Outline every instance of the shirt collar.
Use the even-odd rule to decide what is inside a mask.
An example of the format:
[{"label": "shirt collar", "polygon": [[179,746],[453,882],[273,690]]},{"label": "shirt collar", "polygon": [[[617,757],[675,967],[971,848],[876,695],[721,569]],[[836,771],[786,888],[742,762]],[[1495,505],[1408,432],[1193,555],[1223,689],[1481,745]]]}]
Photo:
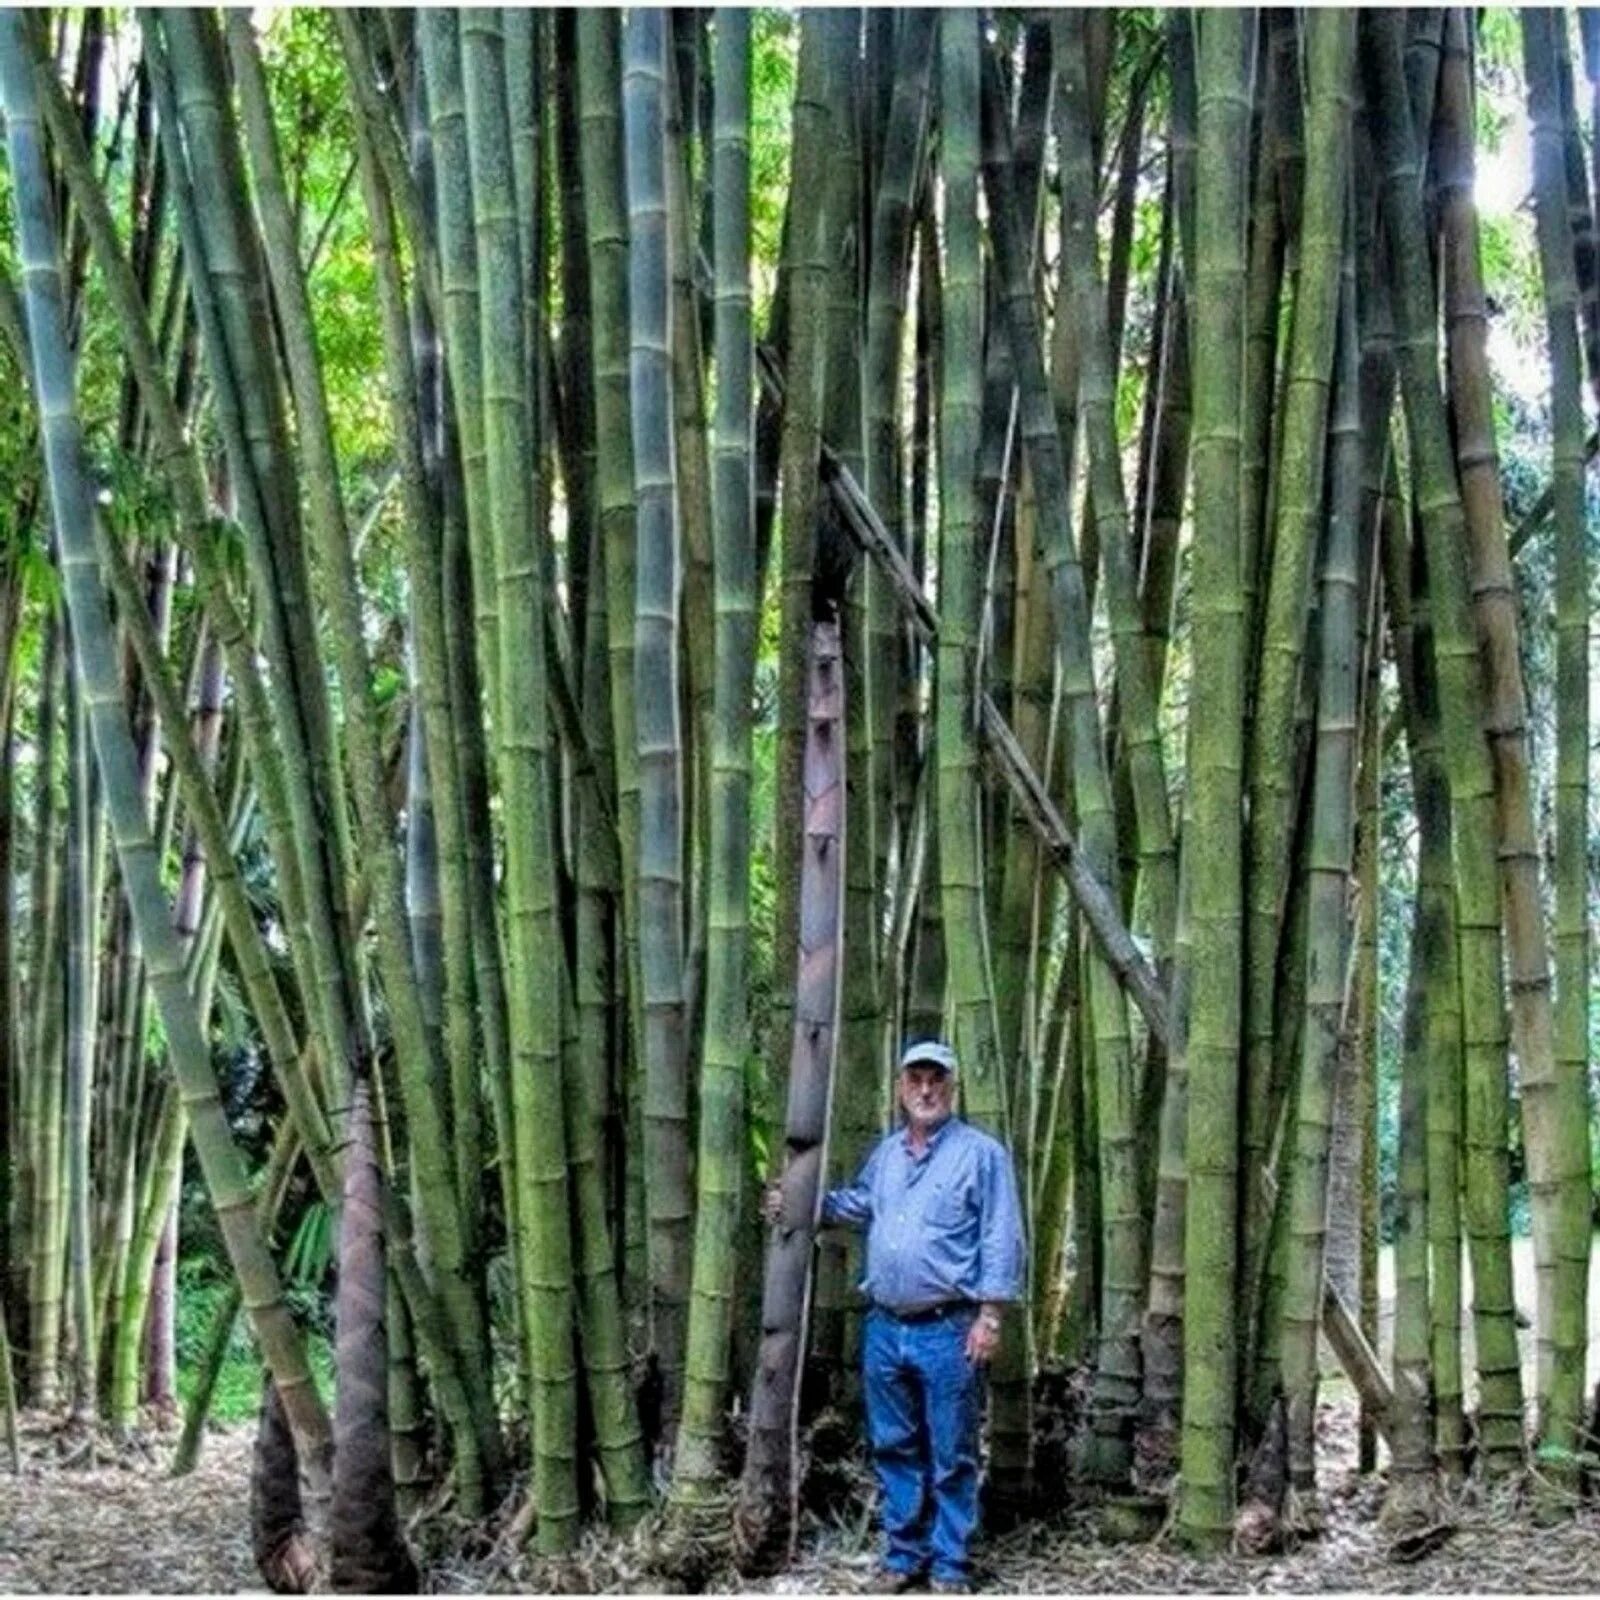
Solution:
[{"label": "shirt collar", "polygon": [[958,1120],[952,1111],[929,1133],[926,1144],[920,1153],[914,1150],[911,1145],[909,1124],[902,1126],[901,1139],[907,1154],[914,1160],[927,1159],[954,1123]]}]

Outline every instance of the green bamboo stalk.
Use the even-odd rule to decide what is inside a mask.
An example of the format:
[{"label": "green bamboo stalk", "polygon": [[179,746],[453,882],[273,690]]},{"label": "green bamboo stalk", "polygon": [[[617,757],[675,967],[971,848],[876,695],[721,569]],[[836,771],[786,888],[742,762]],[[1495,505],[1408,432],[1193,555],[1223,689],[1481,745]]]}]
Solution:
[{"label": "green bamboo stalk", "polygon": [[[1285,1511],[1291,1526],[1316,1526],[1315,1421],[1332,1137],[1348,963],[1358,712],[1360,433],[1353,249],[1340,246],[1340,229],[1321,248],[1333,248],[1346,263],[1335,332],[1337,347],[1327,431],[1328,516],[1319,577],[1318,672],[1311,828],[1302,1050],[1288,1179],[1287,1264],[1281,1343],[1290,1491],[1299,1501]],[[1309,23],[1310,91],[1302,296],[1314,292],[1317,193],[1312,185],[1321,139],[1340,137],[1324,124],[1325,96],[1333,99],[1347,127],[1355,17],[1330,11],[1315,15]],[[1341,213],[1349,212],[1346,174],[1336,178]],[[1286,478],[1279,494],[1287,498],[1292,483]]]},{"label": "green bamboo stalk", "polygon": [[[624,1058],[634,1078],[642,1057],[642,990],[639,954],[639,870],[640,796],[634,688],[635,519],[628,353],[629,331],[628,243],[621,136],[620,23],[617,13],[583,10],[577,21],[586,243],[593,317],[596,436],[596,498],[603,555],[611,725],[622,883],[620,957],[627,1003]],[[623,1292],[634,1321],[647,1301],[648,1277],[643,1233],[629,1221],[623,1228]],[[643,1152],[636,1142],[622,1157],[629,1218],[643,1212]],[[637,1106],[637,1084],[629,1080],[624,1103]]]},{"label": "green bamboo stalk", "polygon": [[[1293,734],[1305,652],[1323,500],[1329,399],[1335,342],[1342,238],[1347,208],[1346,185],[1352,147],[1354,34],[1347,28],[1331,41],[1318,29],[1312,35],[1322,45],[1309,86],[1304,184],[1299,206],[1298,268],[1285,376],[1260,635],[1261,641],[1247,777],[1250,799],[1247,877],[1248,887],[1244,1161],[1252,1171],[1266,1163],[1272,1124],[1271,1064],[1275,1058],[1274,1001],[1299,781]],[[1243,1288],[1247,1296],[1256,1280],[1266,1229],[1256,1190],[1247,1209]],[[1272,392],[1271,363],[1247,376],[1247,391]],[[1312,1283],[1313,1314],[1321,1298]]]},{"label": "green bamboo stalk", "polygon": [[[944,354],[940,379],[939,426],[941,615],[935,693],[936,807],[950,1033],[962,1065],[962,1105],[967,1118],[1005,1140],[1014,1120],[1008,1107],[990,948],[976,732],[981,608],[979,509],[976,476],[981,428],[983,381],[977,353],[982,349],[983,292],[978,201],[980,166],[992,186],[996,164],[991,123],[1004,127],[1004,107],[988,103],[982,80],[984,55],[977,12],[961,8],[944,14],[940,29],[941,159],[945,195]],[[1032,1462],[1030,1323],[1025,1306],[1008,1311],[994,1382],[991,1475],[996,1496],[1020,1504],[1029,1492]],[[1012,209],[1005,218],[1011,250],[1018,251],[1018,215]],[[1031,352],[1042,385],[1042,344]]]},{"label": "green bamboo stalk", "polygon": [[[1124,744],[1137,816],[1138,882],[1147,900],[1156,963],[1162,967],[1170,960],[1177,914],[1178,870],[1158,722],[1158,688],[1151,671],[1133,563],[1127,504],[1115,418],[1116,358],[1097,261],[1095,187],[1091,164],[1082,13],[1063,11],[1056,17],[1055,60],[1060,83],[1059,128],[1063,153],[1064,263],[1074,313],[1079,324],[1079,409],[1087,440],[1090,489],[1105,577]],[[1124,884],[1125,901],[1132,902],[1133,885]]]},{"label": "green bamboo stalk", "polygon": [[[833,1102],[829,1149],[833,1172],[856,1172],[882,1128],[882,1016],[879,1005],[880,938],[877,925],[876,846],[880,837],[872,769],[873,661],[869,628],[870,578],[865,571],[845,587],[841,609],[845,693],[846,791],[853,812],[846,833],[844,948],[851,953],[842,976],[839,1066]],[[829,283],[823,409],[824,447],[858,482],[865,474],[863,331],[866,266],[858,234],[845,234]],[[844,1229],[825,1231],[819,1241],[810,1353],[810,1391],[823,1400],[853,1404],[858,1392],[860,1232]],[[865,217],[870,191],[864,166],[860,66],[861,8],[842,6],[828,15],[830,114],[835,131],[827,200],[834,216]]]},{"label": "green bamboo stalk", "polygon": [[17,1229],[12,1206],[21,1188],[21,1170],[26,1160],[20,1112],[28,1090],[21,1072],[21,1043],[14,845],[17,804],[15,732],[19,698],[18,687],[20,652],[17,648],[17,625],[21,618],[22,586],[14,558],[0,557],[0,1014],[0,1102],[7,1114],[6,1136],[0,1147],[0,1294],[10,1306],[21,1308],[24,1298],[15,1294],[19,1253],[15,1250]]},{"label": "green bamboo stalk", "polygon": [[1239,413],[1243,350],[1246,134],[1249,116],[1251,12],[1211,12],[1197,17],[1198,99],[1195,193],[1194,260],[1194,546],[1190,780],[1194,823],[1184,831],[1194,858],[1190,884],[1194,956],[1186,1058],[1187,1084],[1184,1346],[1180,1530],[1189,1542],[1208,1548],[1230,1537],[1234,1502],[1236,1230],[1238,1161],[1235,1131],[1239,1078],[1242,879],[1241,796],[1245,639],[1242,631],[1239,508]]},{"label": "green bamboo stalk", "polygon": [[[864,485],[893,539],[906,548],[904,477],[901,463],[902,355],[915,225],[916,187],[927,137],[935,24],[934,13],[922,9],[902,12],[896,38],[893,79],[882,152],[875,166],[867,272],[863,389],[866,437]],[[902,627],[882,577],[869,567],[864,576],[872,650],[866,678],[872,754],[873,880],[881,894],[888,889],[890,860],[895,838],[895,759],[894,722]],[[902,862],[910,841],[902,836],[899,842]]]},{"label": "green bamboo stalk", "polygon": [[[1252,690],[1260,675],[1263,593],[1274,557],[1275,513],[1268,500],[1273,463],[1283,432],[1278,416],[1283,393],[1279,380],[1279,351],[1283,306],[1298,303],[1299,241],[1290,239],[1290,213],[1300,214],[1300,182],[1280,183],[1280,176],[1292,165],[1300,98],[1296,21],[1285,11],[1267,11],[1260,18],[1257,127],[1252,168],[1246,287],[1246,343],[1241,449],[1241,575],[1245,596],[1244,626]],[[1246,715],[1253,716],[1252,699],[1247,695]]]},{"label": "green bamboo stalk", "polygon": [[[1574,1488],[1584,1407],[1590,1229],[1588,1061],[1589,934],[1587,845],[1588,815],[1589,620],[1583,410],[1574,244],[1569,218],[1565,163],[1566,139],[1558,93],[1560,65],[1567,60],[1566,12],[1524,8],[1522,15],[1525,65],[1534,143],[1535,205],[1551,367],[1552,467],[1556,565],[1556,992],[1549,1080],[1541,1083],[1519,1047],[1532,1204],[1548,1211],[1549,1287],[1540,1298],[1537,1334],[1540,1346],[1540,1465],[1559,1488]],[[1532,862],[1532,889],[1538,906],[1537,855]],[[1520,688],[1520,662],[1509,663]],[[1513,971],[1513,996],[1522,989]],[[1527,756],[1524,743],[1510,757]]]},{"label": "green bamboo stalk", "polygon": [[[1427,1011],[1429,971],[1435,945],[1451,937],[1450,923],[1430,921],[1441,907],[1418,876],[1403,1031],[1397,1165],[1397,1201],[1394,1253],[1396,1283],[1392,1367],[1395,1402],[1390,1421],[1393,1454],[1390,1486],[1383,1513],[1386,1525],[1400,1530],[1425,1517],[1431,1504],[1435,1463],[1433,1428],[1429,1404],[1433,1376],[1430,1363],[1429,1206],[1429,1033],[1434,1024]],[[1376,827],[1378,773],[1364,770],[1362,828],[1368,836]],[[1377,840],[1363,837],[1362,893],[1377,892]],[[1410,638],[1402,645],[1397,636],[1396,673],[1408,676],[1416,670]],[[1423,773],[1413,750],[1413,786],[1421,819]],[[1378,758],[1378,735],[1368,734],[1363,765]],[[1403,704],[1409,707],[1415,699],[1414,684],[1402,681]],[[1376,705],[1368,705],[1367,714],[1372,725],[1378,721]],[[1369,919],[1368,907],[1362,906],[1363,924]],[[1409,635],[1409,611],[1402,622]],[[1376,1009],[1375,992],[1367,1002]]]},{"label": "green bamboo stalk", "polygon": [[228,100],[222,40],[209,14],[174,10],[156,31],[153,16],[146,16],[146,50],[162,105],[161,126],[174,181],[193,301],[199,314],[218,421],[222,426],[266,651],[273,668],[268,681],[278,738],[298,782],[287,785],[301,868],[309,890],[306,902],[328,1035],[330,1068],[342,1084],[362,1055],[365,1018],[356,1000],[355,950],[346,898],[346,864],[350,859],[344,790],[323,683],[299,504],[289,452],[288,421],[269,329],[269,285],[261,241],[251,225],[242,151]]},{"label": "green bamboo stalk", "polygon": [[749,951],[751,704],[758,610],[755,582],[752,379],[753,355],[750,308],[750,15],[724,7],[716,12],[713,145],[716,407],[713,453],[713,570],[716,587],[716,683],[713,707],[712,798],[705,1041],[700,1083],[700,1118],[695,1241],[684,1399],[672,1493],[685,1507],[715,1504],[721,1466],[737,1258],[736,1245],[745,1138],[744,1074],[749,1032],[746,986]]},{"label": "green bamboo stalk", "polygon": [[[1116,893],[1116,838],[1090,645],[1088,598],[1072,530],[1065,442],[1044,364],[1044,350],[1010,177],[1007,132],[991,69],[990,90],[984,97],[984,177],[989,199],[998,295],[1018,380],[1020,426],[1035,484],[1044,557],[1062,656],[1062,689],[1083,860]],[[1145,1230],[1139,1206],[1130,1030],[1125,995],[1097,948],[1088,956],[1087,993],[1095,1046],[1097,1115],[1103,1202],[1100,1219],[1106,1269],[1101,1284],[1093,1430],[1086,1467],[1101,1481],[1121,1481],[1130,1469],[1133,1424],[1139,1389],[1138,1328],[1146,1285]]]},{"label": "green bamboo stalk", "polygon": [[97,977],[100,956],[95,837],[99,827],[84,700],[78,674],[68,666],[67,693],[68,814],[64,888],[67,938],[66,961],[65,1115],[68,1283],[74,1332],[71,1372],[71,1407],[75,1423],[91,1422],[97,1413],[95,1311],[91,1220],[90,1127]]},{"label": "green bamboo stalk", "polygon": [[[496,654],[493,558],[484,472],[481,359],[476,262],[457,32],[443,11],[422,14],[417,25],[422,70],[414,97],[412,138],[419,199],[437,226],[444,316],[431,325],[443,331],[446,371],[438,401],[442,536],[441,604],[448,666],[447,680],[460,788],[468,880],[472,983],[496,1137],[496,1160],[505,1218],[514,1231],[518,1192],[511,1125],[508,1028],[500,931],[495,915],[495,874],[485,713],[494,722]],[[453,1085],[463,1087],[459,1063],[452,1061]],[[525,1392],[526,1369],[518,1371]]]},{"label": "green bamboo stalk", "polygon": [[[317,544],[336,652],[363,868],[370,887],[377,955],[406,1107],[408,1135],[417,1153],[412,1168],[434,1271],[479,1417],[480,1443],[493,1454],[486,1344],[475,1261],[475,1209],[463,1209],[441,1091],[444,1075],[423,1017],[407,933],[392,811],[384,794],[371,668],[362,627],[362,601],[337,480],[337,465],[306,286],[258,55],[247,18],[235,12],[228,23],[235,77],[238,81],[270,276],[294,394],[299,443],[305,457],[310,527]],[[458,1126],[455,1132],[477,1164],[480,1140]],[[365,1037],[358,1046],[358,1077],[372,1057]],[[472,1114],[476,1109],[475,1084],[464,1097]]]},{"label": "green bamboo stalk", "polygon": [[7,1329],[4,1305],[0,1303],[0,1411],[4,1417],[7,1445],[13,1476],[21,1473],[21,1457],[17,1419],[17,1402],[12,1363],[12,1351]]},{"label": "green bamboo stalk", "polygon": [[1506,1035],[1500,937],[1500,884],[1493,762],[1483,734],[1485,705],[1466,573],[1466,530],[1444,402],[1438,384],[1436,317],[1427,242],[1416,201],[1420,166],[1406,110],[1399,17],[1367,16],[1365,61],[1383,189],[1383,215],[1387,225],[1401,386],[1427,556],[1446,770],[1450,780],[1466,1074],[1467,1218],[1473,1253],[1480,1429],[1486,1464],[1493,1473],[1515,1469],[1522,1459],[1522,1390],[1515,1332],[1508,1232]]},{"label": "green bamboo stalk", "polygon": [[217,1093],[204,1037],[184,977],[184,965],[139,797],[133,747],[125,722],[106,604],[96,576],[92,506],[72,388],[72,360],[65,340],[61,276],[43,150],[28,23],[16,12],[0,13],[0,64],[34,362],[34,380],[51,483],[51,501],[74,632],[73,638],[123,884],[169,1041],[170,1055],[227,1248],[242,1283],[263,1350],[308,1464],[314,1468],[326,1450],[329,1424],[309,1374],[302,1341],[284,1303],[275,1267],[255,1224],[242,1165]]},{"label": "green bamboo stalk", "polygon": [[62,622],[51,616],[42,650],[36,728],[34,867],[32,876],[33,934],[30,965],[34,1004],[29,1018],[31,1129],[24,1146],[31,1152],[29,1271],[28,1396],[40,1409],[54,1407],[57,1391],[63,1269],[61,1160],[63,1071],[60,1025],[65,999],[62,979],[65,944],[61,863],[65,850],[56,772],[65,670]]},{"label": "green bamboo stalk", "polygon": [[652,1341],[663,1384],[663,1423],[670,1440],[681,1404],[693,1213],[683,981],[684,888],[680,837],[684,792],[678,680],[679,590],[682,559],[674,446],[670,250],[665,141],[665,18],[663,12],[642,9],[629,14],[623,33],[623,122],[629,222],[630,388],[636,516],[634,695],[641,803],[638,893],[643,1021],[644,1116]]},{"label": "green bamboo stalk", "polygon": [[[779,577],[779,671],[774,789],[774,863],[775,885],[773,972],[784,975],[794,970],[799,932],[799,876],[804,834],[802,755],[806,733],[806,669],[819,490],[817,465],[821,436],[821,410],[826,361],[826,309],[833,245],[846,221],[830,214],[828,174],[832,138],[827,79],[826,20],[820,12],[802,16],[792,128],[790,190],[793,200],[786,243],[789,318],[780,460],[782,550]],[[786,981],[780,980],[772,1009],[770,1075],[777,1086],[785,1082],[794,1016]]]},{"label": "green bamboo stalk", "polygon": [[[473,1252],[481,1232],[483,1147],[479,1062],[474,1045],[472,948],[467,848],[449,678],[450,666],[444,619],[443,534],[425,463],[418,380],[399,269],[389,198],[371,145],[358,135],[358,167],[374,257],[393,425],[401,471],[407,568],[410,579],[414,692],[423,767],[437,841],[436,888],[445,1022],[439,1037],[448,1071],[450,1142],[466,1251]],[[255,68],[240,75],[249,78],[260,71],[252,42],[241,39],[234,48],[255,58]],[[230,39],[241,30],[230,18]]]},{"label": "green bamboo stalk", "polygon": [[499,13],[478,11],[460,17],[460,46],[481,302],[484,426],[499,612],[496,729],[505,831],[513,1115],[519,1188],[517,1264],[521,1278],[534,1412],[534,1491],[540,1550],[552,1553],[569,1548],[576,1537],[576,1387],[573,1366],[573,1281],[564,1122],[549,1112],[561,1099],[560,967],[548,778],[542,532],[532,519],[538,442],[532,439],[511,144],[505,82],[505,41]]},{"label": "green bamboo stalk", "polygon": [[[58,154],[79,213],[84,217],[100,269],[118,313],[130,363],[137,375],[155,452],[173,488],[178,524],[212,626],[225,651],[241,709],[241,721],[266,818],[297,971],[304,993],[318,995],[300,867],[276,733],[257,663],[255,644],[231,599],[211,530],[205,489],[194,450],[145,316],[136,281],[127,263],[71,113],[52,75],[41,71],[38,81]],[[155,72],[154,81],[162,91],[161,73]]]},{"label": "green bamboo stalk", "polygon": [[693,169],[693,116],[697,95],[696,45],[705,32],[700,13],[684,10],[671,13],[679,28],[673,58],[677,92],[666,92],[664,123],[665,190],[670,291],[669,332],[671,409],[681,575],[680,667],[682,700],[681,807],[684,815],[682,885],[686,939],[683,979],[686,1059],[693,1059],[700,1047],[707,935],[706,866],[709,840],[712,709],[714,696],[713,489],[703,344],[713,336],[709,323],[702,332],[702,298],[697,289],[695,197],[704,188],[703,217],[714,213],[704,171],[697,182]]}]

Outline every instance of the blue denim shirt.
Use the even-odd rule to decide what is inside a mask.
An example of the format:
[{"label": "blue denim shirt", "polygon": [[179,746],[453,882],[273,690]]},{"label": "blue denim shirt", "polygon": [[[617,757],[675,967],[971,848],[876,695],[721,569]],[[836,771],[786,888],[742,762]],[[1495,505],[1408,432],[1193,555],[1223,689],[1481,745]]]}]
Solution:
[{"label": "blue denim shirt", "polygon": [[952,1301],[1013,1301],[1022,1290],[1024,1253],[1020,1206],[1011,1156],[996,1139],[953,1116],[935,1130],[920,1155],[912,1154],[905,1129],[894,1129],[877,1144],[854,1184],[829,1191],[823,1199],[822,1221],[867,1227],[865,1276],[859,1286],[873,1303],[902,1313]]}]

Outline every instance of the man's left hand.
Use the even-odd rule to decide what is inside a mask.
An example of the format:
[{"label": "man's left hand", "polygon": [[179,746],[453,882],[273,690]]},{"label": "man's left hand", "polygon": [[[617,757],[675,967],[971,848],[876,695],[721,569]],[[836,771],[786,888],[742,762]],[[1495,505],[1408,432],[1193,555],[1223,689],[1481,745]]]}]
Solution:
[{"label": "man's left hand", "polygon": [[971,1325],[966,1339],[965,1352],[968,1361],[977,1365],[986,1364],[992,1360],[999,1347],[1001,1334],[1000,1316],[996,1310],[985,1307]]}]

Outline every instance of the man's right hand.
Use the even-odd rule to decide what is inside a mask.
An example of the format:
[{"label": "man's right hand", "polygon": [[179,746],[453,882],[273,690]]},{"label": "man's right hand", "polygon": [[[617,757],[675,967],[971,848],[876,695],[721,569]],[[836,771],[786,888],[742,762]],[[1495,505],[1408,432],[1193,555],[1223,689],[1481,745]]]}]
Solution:
[{"label": "man's right hand", "polygon": [[764,1185],[761,1202],[761,1214],[764,1222],[769,1226],[777,1226],[784,1222],[782,1183],[774,1178]]}]

